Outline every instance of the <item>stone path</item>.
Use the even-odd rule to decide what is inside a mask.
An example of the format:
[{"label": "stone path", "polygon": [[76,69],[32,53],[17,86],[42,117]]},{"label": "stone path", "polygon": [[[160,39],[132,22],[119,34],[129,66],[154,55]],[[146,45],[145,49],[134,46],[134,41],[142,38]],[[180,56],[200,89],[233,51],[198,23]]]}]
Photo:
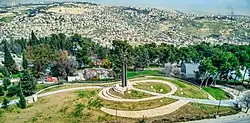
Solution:
[{"label": "stone path", "polygon": [[108,114],[116,116],[116,115],[122,117],[137,118],[148,117],[152,117],[165,115],[173,112],[177,110],[188,103],[188,101],[180,100],[178,101],[177,101],[168,105],[152,109],[136,111],[128,111],[118,110],[110,109],[102,107],[101,110]]},{"label": "stone path", "polygon": [[105,88],[99,92],[98,96],[102,98],[103,99],[111,101],[120,102],[138,102],[151,100],[163,98],[164,98],[163,94],[161,97],[161,95],[149,97],[148,98],[136,99],[128,99],[120,98],[116,96],[111,94],[107,91],[110,91],[108,90],[113,88],[110,87],[106,87],[108,88]]}]

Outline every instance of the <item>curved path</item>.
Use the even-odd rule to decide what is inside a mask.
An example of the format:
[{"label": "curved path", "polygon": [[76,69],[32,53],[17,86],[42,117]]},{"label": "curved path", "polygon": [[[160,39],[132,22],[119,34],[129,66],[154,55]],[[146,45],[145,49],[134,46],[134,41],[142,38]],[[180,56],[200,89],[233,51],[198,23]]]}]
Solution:
[{"label": "curved path", "polygon": [[136,102],[145,101],[157,99],[164,98],[164,96],[158,95],[159,96],[154,96],[146,98],[138,99],[128,99],[120,98],[116,96],[111,94],[107,91],[110,91],[108,90],[113,88],[109,87],[106,87],[108,88],[105,88],[99,92],[98,96],[102,98],[103,99],[111,101],[120,102]]},{"label": "curved path", "polygon": [[152,117],[165,115],[173,112],[177,110],[188,103],[188,101],[179,100],[181,101],[177,101],[168,105],[152,109],[136,111],[128,111],[118,110],[110,109],[102,107],[101,110],[108,114],[116,116],[116,115],[122,117],[137,118],[148,117]]}]

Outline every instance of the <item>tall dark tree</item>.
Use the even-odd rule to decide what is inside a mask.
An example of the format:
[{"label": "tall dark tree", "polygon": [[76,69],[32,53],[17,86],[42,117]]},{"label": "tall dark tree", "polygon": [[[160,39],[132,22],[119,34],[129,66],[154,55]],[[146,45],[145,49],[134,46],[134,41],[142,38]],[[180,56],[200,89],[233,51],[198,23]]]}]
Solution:
[{"label": "tall dark tree", "polygon": [[35,93],[36,89],[36,86],[37,82],[31,73],[32,72],[27,71],[29,70],[24,70],[24,72],[22,76],[21,75],[20,83],[19,83],[22,90],[25,96],[29,96]]},{"label": "tall dark tree", "polygon": [[21,88],[20,89],[19,98],[18,107],[22,108],[20,109],[25,109],[27,106],[25,97]]},{"label": "tall dark tree", "polygon": [[30,39],[28,43],[29,46],[33,46],[38,44],[38,39],[35,34],[33,30],[32,30]]},{"label": "tall dark tree", "polygon": [[6,67],[8,71],[14,72],[15,70],[15,62],[11,55],[11,53],[8,47],[8,42],[6,41],[4,41],[4,62],[3,63],[5,67]]},{"label": "tall dark tree", "polygon": [[23,60],[22,65],[23,69],[27,69],[28,67],[28,62],[25,55],[23,53]]},{"label": "tall dark tree", "polygon": [[3,87],[6,92],[8,88],[11,84],[11,82],[9,78],[7,77],[5,77],[3,81]]},{"label": "tall dark tree", "polygon": [[4,91],[2,86],[0,86],[0,96],[4,96]]}]

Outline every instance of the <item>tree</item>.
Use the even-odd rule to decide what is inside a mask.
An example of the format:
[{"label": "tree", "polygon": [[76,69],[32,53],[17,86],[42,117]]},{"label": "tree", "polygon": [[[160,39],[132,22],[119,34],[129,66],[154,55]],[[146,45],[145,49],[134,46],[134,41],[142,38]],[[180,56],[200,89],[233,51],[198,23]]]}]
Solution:
[{"label": "tree", "polygon": [[129,45],[127,41],[114,40],[112,46],[111,55],[110,59],[112,63],[112,67],[117,76],[115,77],[118,77],[120,73],[121,75],[122,69],[121,71],[123,63],[125,60],[126,62],[126,64],[130,65],[134,61],[133,58],[133,49],[131,45]]},{"label": "tree", "polygon": [[27,71],[29,70],[24,70],[24,72],[20,79],[20,83],[19,83],[23,92],[23,93],[25,96],[29,96],[35,93],[36,89],[36,85],[37,83],[35,79],[31,73],[32,72]]},{"label": "tree", "polygon": [[[81,63],[83,63],[85,66],[90,64],[91,63],[90,54],[90,48],[87,42],[83,41],[81,44],[82,48],[81,46],[81,49],[78,49],[77,52],[76,57],[78,62],[79,61]],[[83,65],[79,65],[81,66]]]},{"label": "tree", "polygon": [[33,46],[38,44],[38,40],[33,30],[32,29],[31,36],[31,37],[28,43],[29,46]]},{"label": "tree", "polygon": [[0,96],[4,96],[4,91],[2,86],[0,86]]},{"label": "tree", "polygon": [[20,97],[19,101],[18,106],[22,109],[26,108],[27,104],[26,106],[26,100],[21,88],[20,87],[19,99]]},{"label": "tree", "polygon": [[11,97],[16,96],[14,95],[18,95],[20,90],[19,91],[19,86],[17,85],[13,85],[8,88],[8,92],[6,96]]},{"label": "tree", "polygon": [[200,86],[200,87],[202,86],[205,79],[207,78],[207,80],[205,84],[206,87],[207,85],[207,83],[209,79],[211,76],[216,74],[217,70],[218,69],[214,66],[213,66],[211,58],[205,58],[201,61],[201,65],[199,67],[199,72],[203,75],[202,80]]},{"label": "tree", "polygon": [[250,92],[246,92],[240,99],[239,101],[241,102],[246,109],[246,114],[250,108]]},{"label": "tree", "polygon": [[7,108],[10,101],[6,98],[8,97],[4,97],[3,103],[2,104],[2,108]]},{"label": "tree", "polygon": [[135,49],[135,62],[134,64],[135,68],[143,68],[143,69],[149,66],[149,54],[146,48],[140,46],[136,48]]},{"label": "tree", "polygon": [[[45,44],[39,44],[41,45],[37,45],[33,47],[28,47],[27,50],[27,57],[34,65],[35,72],[40,73],[38,72],[43,72],[43,70],[45,70],[51,62],[55,61],[59,59],[59,53],[50,47],[49,45]],[[39,74],[38,75],[39,77]],[[25,92],[24,93],[25,95]]]},{"label": "tree", "polygon": [[15,70],[15,66],[16,68],[15,63],[15,62],[11,55],[11,54],[8,47],[8,42],[6,41],[4,41],[4,62],[3,63],[5,67],[6,67],[8,71],[14,72]]},{"label": "tree", "polygon": [[107,68],[105,69],[110,69],[112,64],[110,60],[108,59],[103,59],[102,62],[102,67]]},{"label": "tree", "polygon": [[0,73],[2,73],[4,77],[10,77],[10,74],[6,67],[0,67]]},{"label": "tree", "polygon": [[23,53],[23,62],[22,63],[23,69],[27,69],[28,67],[28,62],[25,55]]},{"label": "tree", "polygon": [[4,77],[3,83],[3,87],[6,92],[8,88],[11,84],[11,82],[9,78],[7,76],[5,79]]},{"label": "tree", "polygon": [[60,55],[60,59],[53,64],[52,67],[51,71],[52,71],[53,76],[62,77],[64,77],[65,80],[67,77],[67,76],[72,75],[74,75],[72,74],[76,71],[77,67],[77,63],[76,65],[75,63],[72,59],[68,58],[68,52],[66,51],[61,51]]}]

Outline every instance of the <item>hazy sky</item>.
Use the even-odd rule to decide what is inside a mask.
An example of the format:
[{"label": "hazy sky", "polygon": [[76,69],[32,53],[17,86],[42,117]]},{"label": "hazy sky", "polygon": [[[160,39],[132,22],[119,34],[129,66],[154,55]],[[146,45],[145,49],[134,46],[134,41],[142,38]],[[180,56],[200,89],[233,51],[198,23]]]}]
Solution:
[{"label": "hazy sky", "polygon": [[[184,11],[188,11],[195,12],[195,11],[200,12],[204,12],[222,14],[227,14],[231,12],[233,10],[235,14],[237,14],[250,15],[250,0],[72,0],[75,1],[85,1],[103,4],[108,5],[127,5],[136,6],[151,7],[155,7],[165,9],[171,9]],[[15,3],[22,2],[32,2],[53,1],[73,1],[71,0],[0,0],[0,4],[6,3],[17,2]]]}]

